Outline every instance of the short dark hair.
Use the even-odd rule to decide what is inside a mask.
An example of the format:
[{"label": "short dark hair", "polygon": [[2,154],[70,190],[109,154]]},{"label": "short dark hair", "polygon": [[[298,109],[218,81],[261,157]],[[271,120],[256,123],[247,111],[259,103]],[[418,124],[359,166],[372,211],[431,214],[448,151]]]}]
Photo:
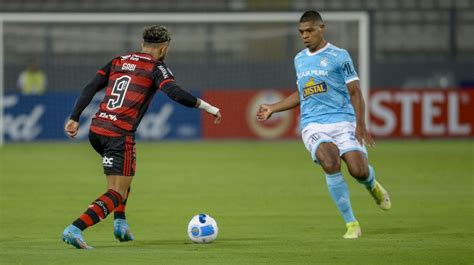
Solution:
[{"label": "short dark hair", "polygon": [[167,42],[171,40],[171,35],[169,31],[166,27],[157,25],[150,25],[152,26],[148,26],[143,29],[143,39],[145,43],[156,44]]},{"label": "short dark hair", "polygon": [[304,13],[301,17],[299,23],[308,22],[319,22],[324,23],[322,18],[318,11],[310,10],[305,12]]}]

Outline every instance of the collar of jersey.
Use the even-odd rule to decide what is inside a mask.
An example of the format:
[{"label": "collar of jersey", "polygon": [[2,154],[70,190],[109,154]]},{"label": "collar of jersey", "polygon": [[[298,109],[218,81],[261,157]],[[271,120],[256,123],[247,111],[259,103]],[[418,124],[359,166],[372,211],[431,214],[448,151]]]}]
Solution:
[{"label": "collar of jersey", "polygon": [[133,52],[134,54],[138,54],[147,56],[148,57],[153,61],[162,62],[154,58],[151,54],[140,52]]},{"label": "collar of jersey", "polygon": [[313,56],[318,54],[324,51],[328,48],[329,48],[330,44],[328,41],[327,44],[322,48],[313,53],[310,52],[308,48],[306,51],[306,54],[309,56]]}]

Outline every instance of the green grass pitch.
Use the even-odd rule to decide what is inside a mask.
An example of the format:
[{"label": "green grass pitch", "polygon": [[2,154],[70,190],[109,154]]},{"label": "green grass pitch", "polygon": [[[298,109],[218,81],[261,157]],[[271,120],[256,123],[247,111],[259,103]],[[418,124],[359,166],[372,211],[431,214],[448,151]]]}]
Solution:
[{"label": "green grass pitch", "polygon": [[[112,235],[112,216],[85,232],[85,240],[96,249],[89,251],[77,250],[59,240],[62,230],[83,212],[89,203],[105,191],[105,179],[102,173],[101,160],[87,143],[65,143],[13,144],[0,148],[0,264],[259,264],[474,264],[474,140],[434,141],[379,141],[376,147],[369,150],[370,163],[375,167],[378,179],[391,192],[392,210],[388,212],[380,211],[364,188],[349,176],[344,167],[344,175],[350,187],[353,208],[363,230],[363,237],[357,240],[343,240],[344,224],[328,194],[322,170],[311,163],[309,155],[300,141],[278,142],[142,142],[137,143],[138,157],[138,170],[133,183],[127,214],[136,242],[120,243]],[[209,214],[217,220],[220,229],[218,239],[210,245],[192,244],[186,234],[187,223],[192,216],[203,212]]]}]

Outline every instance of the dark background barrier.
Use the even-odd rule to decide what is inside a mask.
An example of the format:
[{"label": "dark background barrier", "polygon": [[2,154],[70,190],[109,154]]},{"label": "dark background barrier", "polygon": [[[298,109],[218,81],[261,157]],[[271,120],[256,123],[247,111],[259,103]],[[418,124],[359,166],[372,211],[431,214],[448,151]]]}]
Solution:
[{"label": "dark background barrier", "polygon": [[[275,102],[290,94],[293,90],[268,90],[260,91],[248,90],[232,91],[211,90],[193,93],[207,101],[220,106],[224,119],[220,126],[215,125],[211,116],[199,110],[184,107],[174,102],[161,93],[155,96],[137,131],[137,138],[149,140],[174,139],[291,139],[299,137],[299,109],[274,114],[269,121],[262,123],[257,121],[255,115],[260,104]],[[374,136],[379,138],[408,137],[474,137],[474,90],[460,89],[438,90],[429,89],[417,90],[382,90],[372,90],[367,107],[371,109],[370,128]],[[67,138],[62,129],[78,95],[74,93],[55,93],[51,92],[41,96],[24,96],[13,93],[5,94],[5,138],[6,142],[19,141],[48,140],[67,140]],[[86,139],[91,117],[96,113],[102,94],[98,94],[82,115],[78,139]]]}]

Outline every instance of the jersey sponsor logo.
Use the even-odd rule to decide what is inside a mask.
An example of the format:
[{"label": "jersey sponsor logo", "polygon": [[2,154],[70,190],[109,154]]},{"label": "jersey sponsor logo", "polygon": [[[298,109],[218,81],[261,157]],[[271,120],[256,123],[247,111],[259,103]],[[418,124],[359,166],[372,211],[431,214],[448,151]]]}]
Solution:
[{"label": "jersey sponsor logo", "polygon": [[105,156],[103,158],[103,166],[106,167],[113,167],[113,162],[114,158],[113,157],[109,157]]},{"label": "jersey sponsor logo", "polygon": [[110,119],[108,120],[116,121],[118,120],[116,115],[110,114],[104,112],[100,112],[98,116],[101,118]]},{"label": "jersey sponsor logo", "polygon": [[134,71],[136,68],[136,64],[126,63],[125,62],[122,66],[121,70],[132,71]]},{"label": "jersey sponsor logo", "polygon": [[324,77],[328,77],[329,75],[327,70],[323,70],[311,69],[313,70],[309,70],[302,72],[298,72],[297,75],[298,79],[309,76],[316,75],[314,76]]},{"label": "jersey sponsor logo", "polygon": [[327,92],[327,86],[325,82],[316,83],[314,80],[314,78],[311,78],[305,85],[305,86],[303,89],[303,97],[306,98],[309,96],[316,94],[323,93]]},{"label": "jersey sponsor logo", "polygon": [[164,79],[165,79],[169,78],[169,74],[167,70],[163,65],[159,65],[158,67],[161,72],[162,72]]}]

